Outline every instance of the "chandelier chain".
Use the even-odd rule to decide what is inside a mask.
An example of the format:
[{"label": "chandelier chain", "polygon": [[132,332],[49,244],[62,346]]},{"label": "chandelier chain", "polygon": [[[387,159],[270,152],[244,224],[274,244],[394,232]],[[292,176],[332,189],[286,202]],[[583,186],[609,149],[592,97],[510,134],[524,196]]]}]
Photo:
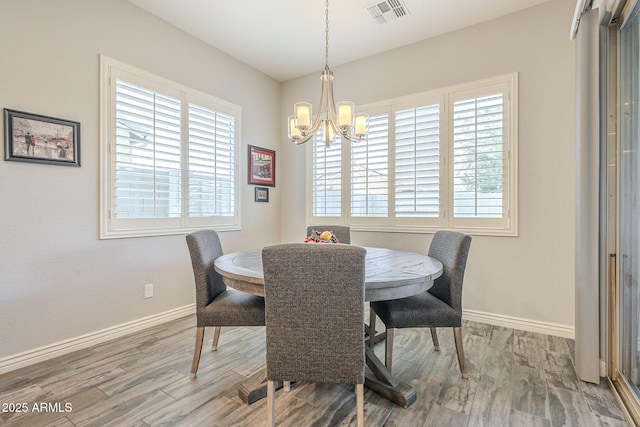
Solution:
[{"label": "chandelier chain", "polygon": [[329,46],[329,15],[328,10],[329,4],[329,0],[326,0],[325,17],[325,36],[326,34],[325,43],[325,68],[327,69],[329,68],[328,64]]}]

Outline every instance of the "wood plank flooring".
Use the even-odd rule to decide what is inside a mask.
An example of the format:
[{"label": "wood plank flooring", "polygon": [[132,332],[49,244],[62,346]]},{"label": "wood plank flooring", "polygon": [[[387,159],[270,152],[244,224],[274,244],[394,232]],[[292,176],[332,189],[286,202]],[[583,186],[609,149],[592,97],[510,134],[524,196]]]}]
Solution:
[{"label": "wood plank flooring", "polygon": [[[190,381],[189,373],[196,332],[194,315],[0,376],[0,427],[77,426],[264,426],[266,417],[265,400],[249,405],[243,404],[237,396],[237,385],[264,369],[265,341],[263,328],[223,328],[217,352],[204,347],[197,378]],[[401,380],[415,386],[418,394],[417,402],[407,409],[398,407],[365,388],[365,425],[386,427],[467,426],[581,426],[628,426],[607,384],[593,385],[578,381],[573,366],[573,340],[465,321],[462,330],[470,379],[460,379],[451,329],[439,329],[441,352],[434,351],[429,330],[396,330],[394,352],[394,374]],[[294,384],[291,393],[277,392],[276,409],[277,426],[356,426],[354,386],[314,384]],[[15,412],[14,404],[25,404],[27,412]],[[379,342],[375,351],[382,356],[385,344]],[[205,338],[210,346],[213,329],[209,328]]]}]

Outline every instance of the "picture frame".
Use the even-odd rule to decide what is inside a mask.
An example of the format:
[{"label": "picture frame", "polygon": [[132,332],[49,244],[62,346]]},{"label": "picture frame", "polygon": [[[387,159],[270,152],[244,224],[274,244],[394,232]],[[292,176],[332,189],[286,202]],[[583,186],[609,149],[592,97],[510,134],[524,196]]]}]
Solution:
[{"label": "picture frame", "polygon": [[80,167],[80,123],[77,122],[4,108],[5,160]]},{"label": "picture frame", "polygon": [[264,202],[268,203],[269,201],[269,188],[267,187],[255,187],[255,202]]},{"label": "picture frame", "polygon": [[276,151],[249,145],[248,162],[248,183],[261,185],[275,187],[276,157]]}]

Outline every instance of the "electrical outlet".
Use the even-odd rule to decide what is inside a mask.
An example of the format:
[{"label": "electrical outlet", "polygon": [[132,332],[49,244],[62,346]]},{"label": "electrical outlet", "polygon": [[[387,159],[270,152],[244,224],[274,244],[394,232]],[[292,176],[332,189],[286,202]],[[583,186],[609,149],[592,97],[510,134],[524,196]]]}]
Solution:
[{"label": "electrical outlet", "polygon": [[153,291],[154,293],[153,286],[155,285],[151,284],[146,284],[144,287],[144,298],[149,298],[153,297]]}]

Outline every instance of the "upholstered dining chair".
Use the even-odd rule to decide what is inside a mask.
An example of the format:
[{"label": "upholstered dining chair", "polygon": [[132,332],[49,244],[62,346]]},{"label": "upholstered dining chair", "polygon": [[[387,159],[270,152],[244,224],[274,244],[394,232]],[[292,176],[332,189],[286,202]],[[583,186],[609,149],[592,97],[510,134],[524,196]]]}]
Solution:
[{"label": "upholstered dining chair", "polygon": [[311,225],[307,227],[307,232],[306,237],[310,236],[313,230],[321,231],[332,231],[338,240],[339,243],[346,244],[351,244],[350,233],[350,227],[346,226],[330,225]]},{"label": "upholstered dining chair", "polygon": [[436,327],[452,327],[459,366],[463,378],[467,378],[466,364],[462,341],[461,321],[462,317],[462,288],[467,259],[472,238],[470,236],[457,232],[441,230],[435,233],[429,248],[428,255],[439,260],[443,265],[443,274],[435,280],[432,288],[421,294],[401,299],[370,302],[370,328],[375,331],[375,318],[376,314],[386,326],[386,340],[385,363],[387,369],[391,372],[394,329],[401,328],[430,328],[435,350],[440,351]]},{"label": "upholstered dining chair", "polygon": [[212,351],[216,351],[220,332],[221,326],[265,326],[265,315],[264,298],[227,288],[223,282],[221,275],[214,270],[214,261],[223,254],[218,234],[213,230],[201,230],[186,235],[186,239],[189,250],[193,268],[196,292],[196,306],[197,328],[194,356],[191,371],[191,378],[195,378],[199,363],[204,337],[205,327],[215,326]]},{"label": "upholstered dining chair", "polygon": [[267,397],[267,426],[275,426],[275,381],[302,381],[329,383],[355,384],[358,427],[364,425],[364,393],[363,389],[365,366],[364,339],[364,267],[366,250],[362,247],[347,245],[310,245],[302,243],[291,243],[265,247],[262,252],[265,293],[266,317]]}]

